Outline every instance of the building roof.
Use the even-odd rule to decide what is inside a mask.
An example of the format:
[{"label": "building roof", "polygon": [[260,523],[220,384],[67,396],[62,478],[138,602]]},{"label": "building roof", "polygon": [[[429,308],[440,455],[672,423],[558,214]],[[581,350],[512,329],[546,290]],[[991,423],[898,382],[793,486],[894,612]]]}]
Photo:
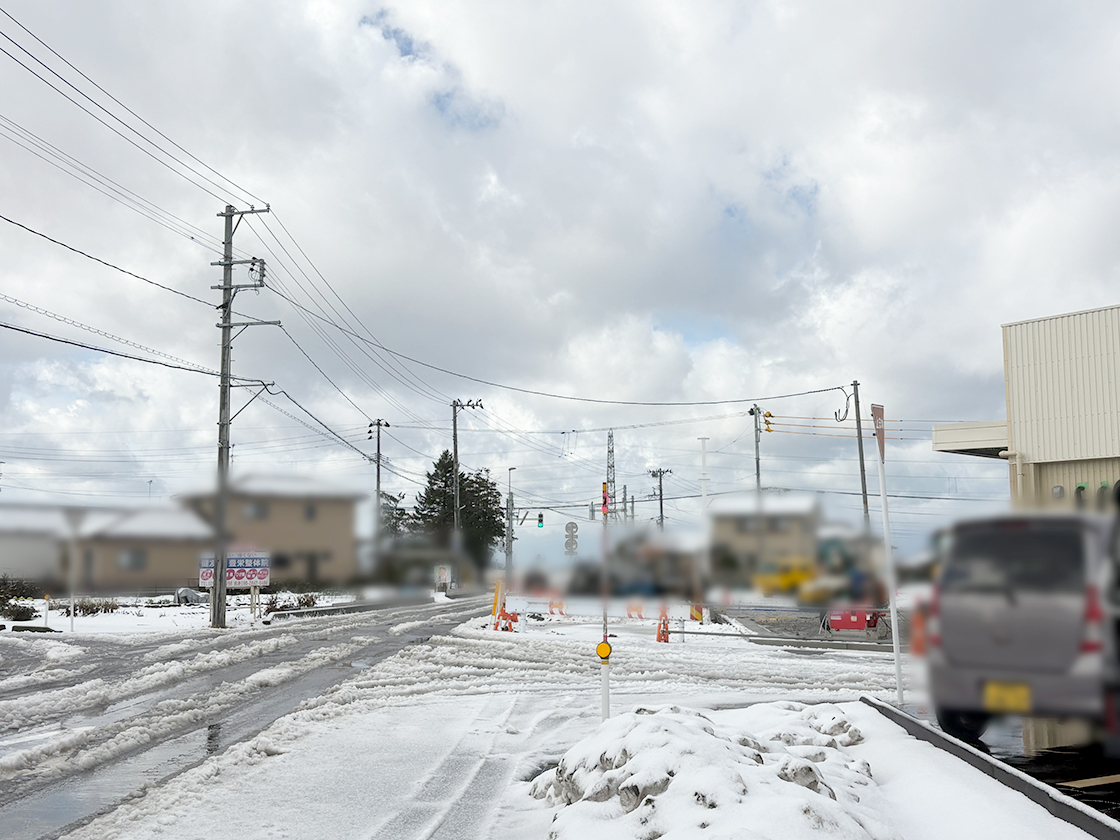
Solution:
[{"label": "building roof", "polygon": [[39,535],[59,539],[67,539],[70,535],[70,526],[66,511],[80,512],[81,516],[79,527],[79,534],[87,523],[95,519],[102,521],[118,517],[127,511],[122,508],[110,508],[13,503],[15,504],[0,504],[0,533],[11,534]]},{"label": "building roof", "polygon": [[41,506],[0,504],[0,533],[9,534],[34,534],[55,537],[65,537],[68,533],[68,527],[61,508]]},{"label": "building roof", "polygon": [[1052,315],[1006,323],[1001,325],[1004,328],[1039,322],[1085,315],[1113,310],[1120,309],[1120,304],[1053,315]]},{"label": "building roof", "polygon": [[[308,476],[296,475],[270,475],[250,474],[232,480],[230,484],[230,492],[233,496],[281,499],[323,499],[358,500],[366,498],[366,494],[342,486],[329,484]],[[204,491],[190,492],[182,494],[181,498],[189,500],[214,497],[215,493],[214,488]]]},{"label": "building roof", "polygon": [[203,540],[213,539],[213,531],[203,519],[192,511],[177,507],[158,507],[122,512],[111,518],[95,517],[81,528],[83,538],[106,539]]},{"label": "building roof", "polygon": [[817,497],[812,494],[795,493],[779,494],[746,492],[715,497],[708,507],[708,512],[712,517],[759,514],[760,510],[763,514],[772,516],[783,515],[809,515],[817,512],[819,505]]}]

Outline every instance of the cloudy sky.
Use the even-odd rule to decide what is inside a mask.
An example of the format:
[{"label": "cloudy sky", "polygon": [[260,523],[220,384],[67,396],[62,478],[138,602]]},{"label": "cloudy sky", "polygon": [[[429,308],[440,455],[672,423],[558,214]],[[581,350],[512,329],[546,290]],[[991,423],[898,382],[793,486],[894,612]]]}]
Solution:
[{"label": "cloudy sky", "polygon": [[[648,469],[666,467],[667,529],[687,530],[698,519],[699,436],[708,436],[711,493],[753,488],[753,438],[745,412],[752,398],[781,419],[762,442],[764,485],[822,492],[830,517],[859,520],[858,470],[852,426],[830,419],[846,402],[840,390],[776,399],[860,381],[864,409],[882,402],[895,426],[887,459],[898,544],[915,551],[933,526],[988,499],[1007,499],[1004,465],[931,453],[930,422],[1004,418],[1001,323],[1116,303],[1120,160],[1116,149],[1119,12],[1112,3],[509,2],[39,2],[6,0],[0,27],[0,215],[0,322],[148,358],[151,349],[212,370],[218,366],[217,291],[222,206],[270,203],[273,213],[245,219],[234,238],[238,254],[266,259],[268,289],[239,295],[237,311],[284,325],[248,329],[234,344],[234,373],[274,382],[290,394],[250,405],[234,422],[234,472],[299,472],[370,491],[374,472],[358,453],[309,429],[319,418],[365,453],[368,420],[387,419],[385,489],[413,495],[432,459],[450,444],[450,400],[482,399],[486,409],[461,414],[461,459],[506,483],[510,466],[518,506],[531,512],[518,551],[559,558],[565,519],[585,516],[605,471],[605,428],[615,427],[618,484],[638,496],[638,520],[655,515]],[[0,498],[9,502],[148,503],[197,486],[214,473],[218,389],[213,377],[121,359],[5,329],[0,331]],[[10,221],[208,303],[188,299],[82,257]],[[134,348],[19,305],[24,303],[143,346]]]}]

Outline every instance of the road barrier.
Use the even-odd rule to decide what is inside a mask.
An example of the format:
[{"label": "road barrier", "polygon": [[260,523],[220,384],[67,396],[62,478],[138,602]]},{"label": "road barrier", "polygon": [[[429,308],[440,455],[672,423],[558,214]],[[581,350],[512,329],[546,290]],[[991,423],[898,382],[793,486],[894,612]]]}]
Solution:
[{"label": "road barrier", "polygon": [[[508,613],[570,616],[577,617],[603,617],[603,600],[592,597],[576,597],[560,600],[555,597],[507,594],[503,600]],[[641,601],[631,598],[616,598],[608,601],[607,614],[609,618],[620,618],[643,619],[646,611],[653,612],[648,601]],[[670,619],[700,621],[710,617],[705,607],[681,603],[657,604],[664,606]],[[498,614],[498,603],[496,598],[494,616]]]}]

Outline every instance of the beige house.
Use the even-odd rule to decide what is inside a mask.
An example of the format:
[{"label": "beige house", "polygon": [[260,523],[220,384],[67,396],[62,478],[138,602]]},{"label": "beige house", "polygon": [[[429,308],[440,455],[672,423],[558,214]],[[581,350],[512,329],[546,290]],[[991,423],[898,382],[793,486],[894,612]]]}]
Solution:
[{"label": "beige house", "polygon": [[749,585],[751,578],[760,568],[771,567],[788,558],[802,558],[814,561],[817,555],[817,533],[820,522],[820,511],[816,497],[805,495],[744,494],[740,496],[718,497],[708,507],[711,525],[710,575],[714,584],[729,586]]},{"label": "beige house", "polygon": [[[0,505],[0,573],[64,588],[69,581],[71,541],[75,537],[79,565],[76,582],[81,591],[133,591],[198,585],[199,557],[216,549],[212,518],[214,493],[185,494],[177,505],[137,508],[91,508],[32,505]],[[305,478],[248,476],[231,485],[228,525],[232,550],[251,548],[270,552],[273,583],[302,583],[343,584],[359,577],[355,530],[356,506],[363,495]]]},{"label": "beige house", "polygon": [[1037,506],[1095,505],[1105,502],[1113,486],[1120,478],[1120,312],[1120,305],[1002,325],[1003,335],[1007,420],[936,425],[933,430],[933,449],[937,451],[1008,460],[1011,498],[1018,505]]},{"label": "beige house", "polygon": [[[309,478],[250,475],[231,482],[227,523],[232,549],[249,548],[267,551],[271,554],[271,578],[275,583],[296,582],[343,584],[359,576],[357,540],[355,533],[357,503],[366,496],[346,489],[330,486]],[[179,497],[184,504],[208,522],[212,522],[215,493],[189,494]]]},{"label": "beige house", "polygon": [[[202,553],[214,550],[214,537],[211,527],[193,511],[176,506],[113,512],[93,512],[80,526],[77,547],[81,563],[78,578],[80,589],[122,592],[153,588],[197,586],[199,559]],[[67,541],[62,556],[61,581],[68,580],[70,558]]]}]

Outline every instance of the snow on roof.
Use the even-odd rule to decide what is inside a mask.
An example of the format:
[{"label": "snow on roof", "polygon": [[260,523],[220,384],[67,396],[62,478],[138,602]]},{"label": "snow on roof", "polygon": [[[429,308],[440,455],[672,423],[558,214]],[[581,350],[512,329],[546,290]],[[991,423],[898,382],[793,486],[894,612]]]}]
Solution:
[{"label": "snow on roof", "polygon": [[213,538],[213,530],[193,511],[176,507],[160,507],[121,512],[111,518],[95,517],[82,527],[82,536],[106,539],[124,538],[182,540],[200,540]]},{"label": "snow on roof", "polygon": [[716,497],[708,507],[709,514],[714,517],[725,516],[758,514],[761,501],[761,511],[767,515],[807,515],[817,512],[819,505],[816,496],[809,494],[770,494],[742,493]]},{"label": "snow on roof", "polygon": [[64,540],[70,536],[70,527],[67,517],[67,510],[80,512],[82,516],[79,526],[79,534],[87,529],[89,523],[95,521],[107,522],[120,517],[127,510],[119,508],[84,508],[79,506],[36,505],[14,504],[0,504],[0,533],[9,534],[36,534]]},{"label": "snow on roof", "polygon": [[[307,476],[297,475],[251,475],[242,476],[230,482],[230,492],[235,495],[271,498],[288,498],[351,499],[356,500],[366,498],[366,494],[342,486],[328,484]],[[184,493],[182,498],[191,499],[214,496],[214,489]]]},{"label": "snow on roof", "polygon": [[38,534],[56,537],[64,537],[68,532],[68,527],[61,508],[18,505],[2,505],[0,509],[0,533],[15,534]]}]

